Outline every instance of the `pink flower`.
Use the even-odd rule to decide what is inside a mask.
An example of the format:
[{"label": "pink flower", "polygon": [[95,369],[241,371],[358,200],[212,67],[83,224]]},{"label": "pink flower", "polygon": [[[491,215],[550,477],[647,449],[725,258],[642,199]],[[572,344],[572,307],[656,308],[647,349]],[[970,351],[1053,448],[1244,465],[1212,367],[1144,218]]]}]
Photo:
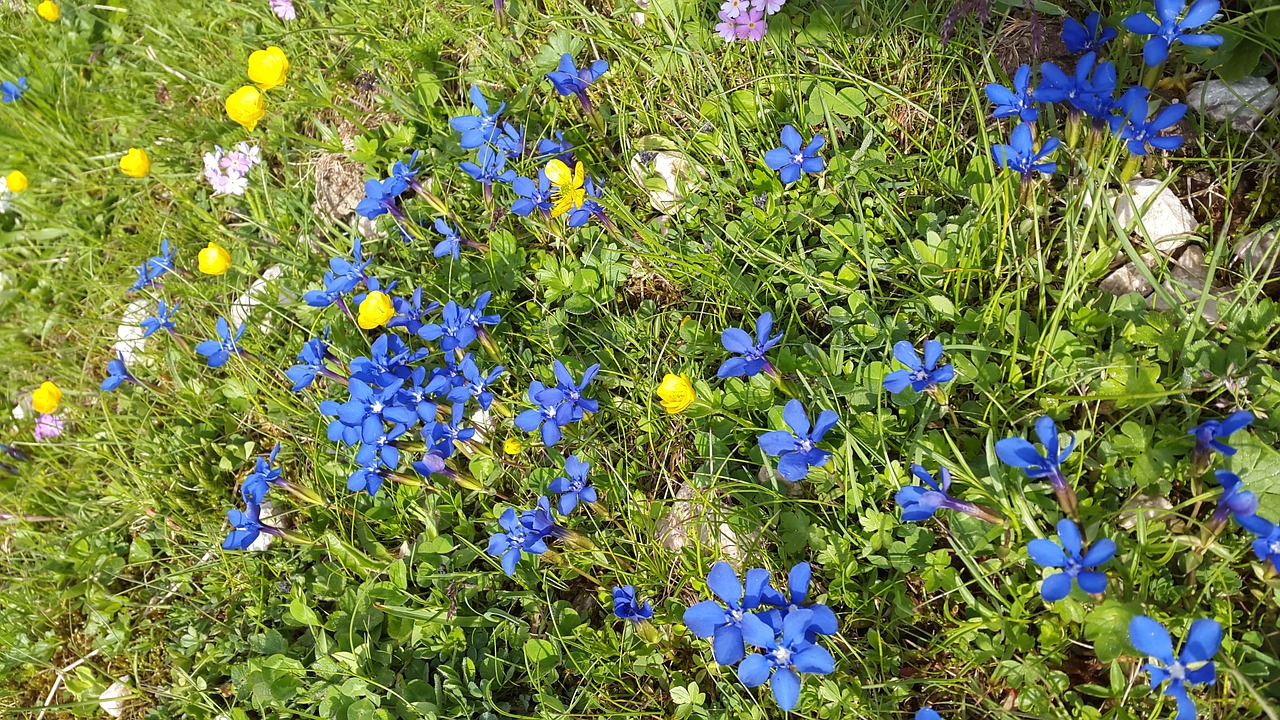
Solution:
[{"label": "pink flower", "polygon": [[37,418],[33,434],[35,441],[42,442],[48,439],[60,436],[64,428],[64,422],[59,416],[48,414],[40,414]]},{"label": "pink flower", "polygon": [[722,22],[718,23],[715,27],[718,34],[727,42],[733,42],[737,36],[735,24],[727,15],[725,11],[721,10],[718,14],[718,16]]},{"label": "pink flower", "polygon": [[751,4],[752,8],[763,12],[767,15],[772,15],[778,12],[785,4],[787,0],[752,0]]},{"label": "pink flower", "polygon": [[292,4],[291,0],[270,0],[270,4],[271,8],[275,13],[279,19],[289,21],[296,19],[296,12]]},{"label": "pink flower", "polygon": [[761,40],[767,30],[767,24],[764,19],[764,13],[759,10],[751,10],[750,12],[735,19],[735,31],[737,38],[757,42]]},{"label": "pink flower", "polygon": [[725,0],[721,8],[720,15],[722,19],[733,19],[745,14],[750,6],[750,0]]},{"label": "pink flower", "polygon": [[225,156],[221,161],[221,166],[226,169],[228,175],[240,176],[247,175],[252,166],[248,156],[244,153],[236,151],[232,151]]}]

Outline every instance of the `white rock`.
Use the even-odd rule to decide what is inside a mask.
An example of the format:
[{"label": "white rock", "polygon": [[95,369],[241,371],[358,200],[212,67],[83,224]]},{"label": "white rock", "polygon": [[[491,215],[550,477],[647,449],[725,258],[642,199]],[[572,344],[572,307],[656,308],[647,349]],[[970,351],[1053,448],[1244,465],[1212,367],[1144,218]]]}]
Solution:
[{"label": "white rock", "polygon": [[124,676],[102,692],[98,699],[101,708],[110,716],[117,718],[123,715],[124,703],[120,698],[128,697],[133,694],[125,684],[130,680],[130,676]]},{"label": "white rock", "polygon": [[[1117,219],[1129,232],[1137,232],[1147,239],[1160,253],[1169,254],[1186,243],[1186,235],[1194,234],[1198,223],[1175,193],[1158,180],[1137,178],[1131,181],[1128,186],[1129,192],[1119,196],[1115,202],[1114,211]],[[1141,209],[1141,218],[1137,216]]]},{"label": "white rock", "polygon": [[630,18],[634,25],[638,27],[643,27],[646,19],[646,13],[643,11],[647,11],[650,6],[649,0],[636,0],[636,4],[640,11],[630,13]]},{"label": "white rock", "polygon": [[[233,304],[228,315],[228,321],[233,330],[243,323],[247,321],[254,308],[261,304],[263,296],[269,282],[278,278],[282,275],[282,266],[274,265],[265,270],[260,278],[254,281],[245,293],[240,296]],[[270,331],[270,320],[268,316],[259,325],[259,329],[265,333]],[[283,304],[289,301],[288,297],[282,294],[278,300]]]},{"label": "white rock", "polygon": [[672,552],[678,552],[691,542],[715,546],[728,562],[740,568],[750,548],[759,548],[761,540],[759,530],[740,534],[728,524],[729,508],[716,498],[714,490],[696,490],[685,482],[679,488],[670,512],[658,520],[655,529],[658,542],[665,549]]},{"label": "white rock", "polygon": [[1240,241],[1234,253],[1235,260],[1243,266],[1245,270],[1251,273],[1261,271],[1263,279],[1275,275],[1280,270],[1277,266],[1276,243],[1279,227],[1268,230],[1260,230],[1247,236]]},{"label": "white rock", "polygon": [[1135,264],[1131,262],[1113,272],[1099,283],[1099,287],[1104,291],[1117,296],[1132,293],[1136,293],[1146,296],[1152,292],[1153,286],[1141,272]]},{"label": "white rock", "polygon": [[[661,213],[670,214],[682,204],[687,191],[696,189],[698,177],[706,173],[703,169],[689,160],[684,154],[678,151],[660,150],[638,152],[632,158],[630,164],[631,173],[635,180],[648,193],[651,205]],[[661,180],[665,187],[661,189],[654,188],[648,181],[655,178]]]},{"label": "white rock", "polygon": [[122,316],[120,324],[117,329],[117,336],[118,340],[113,347],[123,356],[126,366],[133,364],[138,354],[144,351],[147,340],[143,337],[144,332],[139,323],[155,312],[155,302],[150,299],[141,298],[130,302]]},{"label": "white rock", "polygon": [[1280,91],[1264,78],[1256,77],[1246,77],[1232,83],[1217,79],[1198,82],[1191,86],[1186,99],[1190,108],[1205,117],[1221,122],[1231,122],[1235,129],[1244,132],[1253,132],[1262,124],[1264,116],[1280,102]]}]

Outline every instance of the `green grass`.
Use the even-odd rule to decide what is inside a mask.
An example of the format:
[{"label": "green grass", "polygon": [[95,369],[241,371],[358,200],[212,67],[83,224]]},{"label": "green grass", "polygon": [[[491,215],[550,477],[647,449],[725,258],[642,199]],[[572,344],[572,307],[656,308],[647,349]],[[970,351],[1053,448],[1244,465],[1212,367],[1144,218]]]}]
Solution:
[{"label": "green grass", "polygon": [[[1211,285],[1232,288],[1210,324],[1193,301],[1159,313],[1096,289],[1116,258],[1146,252],[1092,196],[1115,187],[1125,151],[1112,141],[1095,164],[1069,153],[1024,208],[1015,179],[995,173],[986,149],[1007,131],[990,120],[981,85],[1003,77],[997,28],[1021,23],[1021,10],[981,28],[965,19],[945,49],[937,33],[947,9],[935,3],[795,2],[775,17],[764,43],[726,46],[714,34],[712,5],[655,0],[642,28],[630,22],[631,5],[513,3],[511,23],[499,29],[487,3],[297,2],[299,21],[280,24],[263,2],[167,3],[139,0],[116,7],[65,4],[58,24],[42,23],[30,8],[0,18],[5,78],[26,74],[32,90],[0,111],[0,172],[18,167],[32,179],[0,226],[0,388],[12,406],[46,378],[63,387],[67,433],[49,444],[30,443],[31,418],[11,422],[0,439],[30,454],[18,477],[1,476],[0,553],[0,714],[35,718],[64,667],[44,718],[101,715],[97,695],[126,675],[128,718],[782,717],[767,690],[747,690],[680,621],[717,558],[784,573],[798,561],[814,564],[815,591],[840,617],[833,675],[807,677],[796,717],[906,718],[928,703],[950,718],[1158,718],[1174,711],[1147,687],[1123,628],[1138,611],[1164,621],[1178,641],[1193,618],[1215,617],[1225,628],[1216,686],[1195,691],[1202,718],[1271,717],[1280,691],[1280,585],[1250,553],[1247,533],[1233,526],[1202,557],[1195,552],[1217,490],[1193,477],[1185,428],[1243,406],[1260,416],[1229,464],[1262,499],[1262,514],[1279,516],[1277,310],[1267,278],[1232,264],[1234,242],[1279,213],[1274,117],[1252,140],[1190,118],[1186,148],[1151,168],[1158,179],[1208,177],[1219,200],[1198,216]],[[406,247],[386,219],[365,246],[376,277],[442,300],[494,291],[496,358],[476,349],[480,366],[505,365],[498,396],[508,411],[523,410],[530,380],[551,381],[551,361],[603,366],[594,388],[602,408],[555,447],[503,456],[503,439],[522,435],[503,414],[462,467],[475,482],[419,488],[389,482],[374,499],[345,490],[353,452],[326,439],[320,400],[345,397],[336,384],[292,394],[282,374],[306,339],[331,326],[333,350],[347,362],[378,336],[297,300],[319,284],[329,257],[348,255],[357,229],[313,212],[318,154],[347,151],[373,177],[413,147],[467,235],[490,245],[443,264],[430,256],[431,234]],[[448,126],[474,81],[535,139],[561,129],[605,187],[604,202],[620,233],[489,216]],[[999,464],[991,447],[1047,412],[1079,440],[1065,470],[1081,498],[1084,534],[1120,544],[1104,602],[1079,594],[1046,606],[1024,548],[1062,516],[1049,491]],[[214,323],[267,267],[281,266],[251,315],[243,345],[256,356],[214,370],[164,336],[151,337],[132,371],[158,386],[99,393],[134,273],[167,237],[187,270],[209,240],[229,248],[235,265],[224,277],[168,275],[163,288],[138,296],[182,302],[177,328],[190,345],[213,336]],[[716,381],[724,327],[745,327],[770,310],[786,338],[769,356],[811,413],[832,407],[843,419],[825,442],[834,459],[793,488],[772,475],[755,438],[780,427],[785,394],[766,379]],[[572,452],[588,460],[603,500],[566,521],[591,541],[523,561],[511,580],[483,550],[505,506],[530,507]],[[273,490],[275,505],[307,542],[246,554],[218,550],[243,475],[279,440],[285,478],[316,490],[324,505],[306,505]],[[953,469],[956,495],[997,508],[1010,520],[1003,532],[959,515],[903,524],[892,499],[914,462]],[[931,398],[882,392],[894,341],[939,337],[958,372],[945,414]],[[681,151],[707,171],[678,213],[661,220],[625,168],[641,145]],[[277,43],[292,61],[287,85],[269,92],[267,117],[252,135],[225,119],[221,99],[244,83],[247,54]],[[785,123],[827,136],[827,173],[784,189],[760,159]],[[564,52],[610,60],[611,72],[591,90],[608,123],[603,136],[541,77]],[[201,175],[201,153],[250,138],[265,156],[244,199],[212,197]],[[690,495],[739,537],[737,551],[696,537],[678,553],[659,544],[659,520]],[[609,588],[632,582],[656,607],[652,634],[611,618]],[[666,372],[689,372],[700,399],[685,415],[667,416],[652,392]],[[1280,54],[1261,7],[1228,15],[1219,31]],[[115,169],[128,146],[147,148],[154,174],[134,181]],[[1123,511],[1139,495],[1167,498],[1173,509],[1155,520]],[[1137,42],[1114,50],[1122,72],[1136,72]],[[1198,67],[1175,59],[1166,75],[1191,80]],[[1132,5],[1106,5],[1116,23]]]}]

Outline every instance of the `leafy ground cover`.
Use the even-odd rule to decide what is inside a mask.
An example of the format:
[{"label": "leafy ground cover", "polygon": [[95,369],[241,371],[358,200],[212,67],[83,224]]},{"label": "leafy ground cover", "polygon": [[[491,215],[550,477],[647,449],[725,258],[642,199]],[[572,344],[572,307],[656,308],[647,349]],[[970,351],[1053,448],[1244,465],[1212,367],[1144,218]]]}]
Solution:
[{"label": "leafy ground cover", "polygon": [[[1154,68],[1144,4],[1038,6],[793,2],[741,22],[714,6],[669,0],[647,4],[340,2],[274,2],[136,3],[5,7],[1,147],[9,191],[0,244],[0,386],[15,412],[0,438],[12,451],[0,476],[0,710],[19,716],[426,718],[430,717],[783,717],[912,717],[927,705],[945,717],[1171,717],[1275,717],[1280,678],[1276,533],[1262,520],[1280,521],[1274,247],[1240,263],[1240,241],[1280,216],[1275,115],[1246,132],[1190,114],[1165,124],[1196,79],[1276,76],[1280,11],[1240,1],[1187,30],[1224,36],[1217,49],[1174,43]],[[1096,11],[1119,34],[1100,51],[1116,72],[1105,128],[1071,130],[1071,106],[1041,95],[1048,61],[1071,75],[1079,56],[1058,40],[1065,19]],[[1203,259],[1196,293],[1180,291],[1178,261],[1122,220],[1110,200],[1133,175],[1160,180],[1189,202]],[[1098,285],[1131,260],[1152,290],[1115,296]],[[1053,174],[999,168],[1053,146]],[[1219,420],[1230,455],[1187,431]],[[553,179],[566,206],[537,208]],[[1151,93],[1121,106],[1124,89],[1145,82]],[[586,75],[554,75],[566,54]],[[741,619],[714,618],[741,601]]]}]

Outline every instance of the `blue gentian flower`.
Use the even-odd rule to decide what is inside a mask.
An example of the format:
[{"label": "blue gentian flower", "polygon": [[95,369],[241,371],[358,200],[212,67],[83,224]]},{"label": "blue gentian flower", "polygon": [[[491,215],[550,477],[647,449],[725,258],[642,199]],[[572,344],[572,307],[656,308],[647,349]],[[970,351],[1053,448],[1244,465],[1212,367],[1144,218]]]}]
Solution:
[{"label": "blue gentian flower", "polygon": [[556,390],[560,393],[561,399],[556,418],[558,426],[582,420],[585,412],[596,413],[599,408],[597,400],[582,397],[582,393],[593,380],[601,367],[598,363],[587,368],[580,383],[574,380],[572,375],[559,359],[553,362],[553,371],[557,381]]},{"label": "blue gentian flower", "polygon": [[515,170],[505,169],[507,158],[505,151],[488,146],[484,146],[477,153],[475,162],[460,162],[459,167],[471,177],[482,184],[487,194],[491,189],[492,183],[496,181],[505,182],[511,182],[516,178]]},{"label": "blue gentian flower", "polygon": [[164,299],[159,299],[157,305],[156,315],[147,317],[140,322],[140,326],[143,330],[143,337],[149,337],[163,328],[173,333],[175,326],[172,317],[179,308],[181,304],[175,304],[171,307],[167,306]]},{"label": "blue gentian flower", "polygon": [[477,296],[473,307],[469,309],[469,315],[474,329],[479,336],[483,337],[487,335],[484,326],[495,326],[501,322],[501,316],[497,313],[485,314],[484,312],[492,296],[492,291],[486,291]]},{"label": "blue gentian flower", "polygon": [[[707,577],[707,586],[724,604],[711,599],[699,602],[685,611],[683,621],[694,635],[701,638],[712,638],[713,654],[718,664],[729,667],[737,663],[745,656],[743,633],[743,621],[749,612],[758,609],[769,586],[769,574],[766,569],[749,569],[745,577],[745,589],[729,564],[721,561],[713,565]],[[766,624],[780,626],[779,612],[766,610]]]},{"label": "blue gentian flower", "polygon": [[883,380],[882,384],[885,390],[895,394],[904,390],[909,386],[916,392],[921,392],[931,387],[948,382],[955,377],[954,365],[949,364],[937,366],[944,348],[939,341],[930,339],[924,342],[924,355],[923,362],[910,342],[900,341],[893,346],[894,357],[908,368],[890,372]]},{"label": "blue gentian flower", "polygon": [[472,356],[468,354],[458,366],[464,378],[464,383],[452,389],[447,396],[450,401],[456,403],[464,403],[471,397],[476,397],[482,410],[488,411],[494,399],[494,394],[489,388],[504,371],[504,366],[498,366],[486,375],[481,373]]},{"label": "blue gentian flower", "polygon": [[458,116],[449,121],[450,127],[462,133],[459,145],[464,149],[474,149],[495,141],[498,132],[497,119],[505,108],[505,102],[501,103],[496,112],[490,113],[489,104],[477,86],[472,84],[469,91],[469,98],[479,114]]},{"label": "blue gentian flower", "polygon": [[537,155],[534,160],[543,164],[554,158],[558,158],[571,168],[575,166],[575,158],[573,152],[573,145],[565,140],[561,131],[555,131],[553,134],[555,139],[546,138],[540,139],[537,145]]},{"label": "blue gentian flower", "polygon": [[1115,66],[1109,62],[1095,63],[1096,55],[1092,52],[1084,55],[1077,62],[1073,75],[1067,76],[1055,63],[1047,62],[1041,64],[1042,81],[1036,92],[1037,99],[1046,102],[1069,102],[1074,112],[1083,111],[1096,118],[1104,118],[1110,114],[1113,106],[1112,97],[1116,88],[1117,77]]},{"label": "blue gentian flower", "polygon": [[440,323],[425,323],[417,334],[426,341],[437,341],[441,350],[447,353],[457,348],[466,348],[477,336],[469,309],[460,306],[450,299],[443,307]]},{"label": "blue gentian flower", "polygon": [[1125,115],[1127,123],[1120,132],[1120,138],[1126,141],[1128,150],[1132,155],[1143,156],[1148,154],[1147,146],[1166,151],[1176,150],[1183,145],[1183,137],[1179,135],[1170,135],[1160,136],[1160,132],[1174,125],[1181,120],[1186,113],[1188,106],[1184,103],[1174,103],[1163,108],[1148,120],[1149,109],[1146,102],[1132,104]]},{"label": "blue gentian flower", "polygon": [[503,570],[509,577],[514,575],[515,568],[523,553],[542,554],[548,549],[543,535],[540,530],[525,525],[522,516],[518,515],[514,508],[508,507],[499,518],[499,523],[504,531],[493,535],[490,539],[487,549],[489,555],[501,558],[500,562]]},{"label": "blue gentian flower", "polygon": [[615,616],[620,619],[633,621],[637,622],[651,620],[653,616],[653,609],[651,603],[646,600],[642,605],[638,600],[635,587],[629,584],[621,587],[616,586],[612,589],[613,609]]},{"label": "blue gentian flower", "polygon": [[1215,450],[1228,457],[1237,453],[1235,448],[1220,441],[1227,438],[1234,433],[1247,427],[1254,419],[1253,413],[1247,410],[1240,410],[1234,412],[1223,420],[1207,420],[1187,432],[1196,437],[1196,446],[1194,452],[1206,457]]},{"label": "blue gentian flower", "polygon": [[330,357],[326,341],[328,334],[327,326],[323,337],[312,338],[305,342],[302,349],[296,358],[299,363],[289,368],[285,371],[286,376],[293,382],[291,392],[298,392],[312,384],[318,374],[328,374],[325,362]]},{"label": "blue gentian flower", "polygon": [[1119,133],[1129,121],[1131,117],[1136,117],[1140,115],[1145,118],[1148,108],[1147,99],[1151,92],[1145,86],[1137,85],[1126,88],[1112,104],[1113,115],[1107,120],[1112,132]]},{"label": "blue gentian flower", "polygon": [[353,377],[348,381],[349,400],[341,405],[337,414],[338,419],[347,426],[361,428],[360,437],[369,443],[383,434],[383,421],[406,425],[416,424],[417,418],[416,412],[398,403],[397,395],[404,381],[398,380],[380,389],[375,389],[360,379]]},{"label": "blue gentian flower", "polygon": [[557,410],[563,398],[563,393],[555,388],[547,388],[540,382],[535,380],[531,384],[527,395],[529,400],[538,407],[525,410],[518,414],[514,421],[515,426],[524,431],[531,433],[541,429],[541,436],[545,445],[550,447],[558,443],[563,434],[557,421]]},{"label": "blue gentian flower", "polygon": [[243,481],[241,487],[241,493],[247,504],[261,504],[271,486],[284,486],[281,480],[282,468],[273,467],[280,449],[280,445],[277,441],[267,458],[257,457],[255,461],[255,469]]},{"label": "blue gentian flower", "polygon": [[609,63],[603,59],[593,61],[589,67],[577,68],[572,57],[569,53],[565,53],[560,60],[558,69],[545,75],[553,84],[556,90],[561,96],[580,95],[586,92],[587,88],[609,69]]},{"label": "blue gentian flower", "polygon": [[136,378],[128,371],[122,354],[117,351],[117,357],[108,362],[108,374],[101,384],[100,391],[113,391],[126,381],[140,384]]},{"label": "blue gentian flower", "polygon": [[278,529],[262,524],[260,520],[261,506],[255,503],[247,503],[245,511],[233,509],[228,512],[227,519],[233,528],[222,544],[222,550],[246,550],[256,541],[260,534],[265,533],[273,535],[279,535]]},{"label": "blue gentian flower", "polygon": [[550,537],[563,538],[568,536],[567,531],[556,523],[548,498],[541,495],[532,509],[526,510],[521,513],[521,523],[541,537]]},{"label": "blue gentian flower", "polygon": [[394,469],[398,466],[400,455],[399,448],[393,443],[408,430],[404,424],[393,424],[389,430],[383,426],[375,436],[362,436],[362,444],[354,460],[362,465],[369,465],[378,462],[384,467]]},{"label": "blue gentian flower", "polygon": [[1092,569],[1109,561],[1116,553],[1116,544],[1110,539],[1097,540],[1083,556],[1081,535],[1075,523],[1065,518],[1056,523],[1060,545],[1046,539],[1037,538],[1028,543],[1027,552],[1031,560],[1042,567],[1061,568],[1060,572],[1051,575],[1042,582],[1041,595],[1046,602],[1053,602],[1065,598],[1070,592],[1074,581],[1085,592],[1091,594],[1103,593],[1107,585],[1107,574]]},{"label": "blue gentian flower", "polygon": [[744,330],[737,328],[728,328],[722,332],[721,339],[723,347],[730,352],[740,355],[724,361],[717,371],[717,376],[722,379],[734,376],[753,376],[762,371],[772,371],[772,365],[763,356],[782,339],[783,333],[769,337],[773,327],[772,313],[765,312],[757,319],[755,327],[756,337],[754,341]]},{"label": "blue gentian flower", "polygon": [[133,267],[133,270],[138,274],[138,279],[129,287],[129,292],[137,292],[149,286],[155,285],[160,274],[154,274],[154,272],[148,263],[143,263],[142,265]]},{"label": "blue gentian flower", "polygon": [[361,283],[365,282],[368,276],[365,271],[371,260],[364,258],[362,251],[362,240],[357,236],[353,241],[352,258],[334,257],[329,260],[329,267],[333,277],[326,275],[324,284],[327,291],[336,291],[340,294],[344,294],[354,289]]},{"label": "blue gentian flower", "polygon": [[159,254],[148,259],[147,264],[153,271],[153,277],[158,277],[166,272],[175,270],[176,266],[173,261],[174,251],[171,247],[168,239],[163,239],[161,245]]},{"label": "blue gentian flower", "polygon": [[1258,498],[1253,492],[1244,489],[1241,478],[1234,473],[1224,470],[1215,470],[1215,477],[1224,490],[1218,499],[1215,510],[1209,523],[1212,528],[1219,529],[1224,525],[1229,516],[1233,516],[1237,518],[1254,515],[1258,506]]},{"label": "blue gentian flower", "polygon": [[995,442],[995,451],[1000,460],[1010,466],[1023,469],[1027,477],[1033,479],[1048,478],[1064,510],[1074,515],[1076,504],[1075,494],[1062,472],[1061,465],[1074,449],[1075,439],[1073,434],[1066,448],[1060,451],[1059,433],[1053,418],[1042,415],[1035,423],[1035,431],[1046,453],[1042,456],[1028,440],[1018,437],[1006,438]]},{"label": "blue gentian flower", "polygon": [[434,223],[435,230],[445,238],[437,243],[433,250],[433,256],[439,258],[450,254],[455,261],[459,259],[462,240],[457,231],[450,226],[443,218],[437,218]]},{"label": "blue gentian flower", "polygon": [[1100,52],[1103,46],[1118,35],[1117,29],[1102,24],[1100,13],[1094,11],[1087,16],[1083,24],[1071,17],[1066,18],[1061,32],[1061,36],[1068,51],[1072,53]]},{"label": "blue gentian flower", "polygon": [[343,280],[331,272],[326,272],[323,278],[323,288],[306,291],[303,297],[304,302],[311,307],[324,308],[341,301],[344,292],[341,288]]},{"label": "blue gentian flower", "polygon": [[753,615],[743,616],[742,635],[746,642],[762,649],[764,653],[753,653],[746,656],[738,667],[737,673],[741,682],[748,687],[756,687],[768,680],[776,702],[783,711],[792,711],[798,702],[801,685],[799,673],[828,674],[834,671],[834,659],[828,651],[808,639],[813,616],[812,610],[802,609],[790,613],[783,619],[780,636],[775,629]]},{"label": "blue gentian flower", "polygon": [[914,716],[913,720],[942,720],[941,715],[931,708],[925,707],[917,711],[916,715]]},{"label": "blue gentian flower", "polygon": [[322,415],[336,418],[327,425],[326,434],[327,439],[332,442],[341,442],[352,447],[361,441],[363,417],[355,424],[347,424],[341,417],[344,405],[333,400],[323,400],[319,406],[319,410]]},{"label": "blue gentian flower", "polygon": [[504,122],[500,133],[494,143],[499,149],[512,158],[520,159],[526,155],[528,150],[524,127],[508,122]]},{"label": "blue gentian flower", "polygon": [[445,457],[451,456],[454,449],[455,443],[465,443],[471,440],[477,432],[475,428],[462,428],[461,424],[464,419],[464,406],[458,402],[452,405],[450,418],[449,422],[436,422],[431,428],[431,436],[435,443],[436,448],[440,449]]},{"label": "blue gentian flower", "polygon": [[541,211],[548,218],[553,205],[550,181],[544,170],[540,168],[537,183],[528,178],[521,176],[515,178],[512,185],[512,189],[519,198],[512,203],[511,209],[513,213],[522,217],[528,216],[536,209]]},{"label": "blue gentian flower", "polygon": [[1018,117],[1024,122],[1033,123],[1038,119],[1039,111],[1036,106],[1030,84],[1031,70],[1029,64],[1023,64],[1015,71],[1012,90],[997,83],[990,83],[985,86],[985,93],[995,107],[992,113],[993,118]]},{"label": "blue gentian flower", "polygon": [[1252,548],[1257,558],[1263,562],[1270,562],[1276,570],[1280,572],[1280,526],[1256,514],[1249,515],[1237,515],[1236,520],[1242,526],[1257,536],[1252,542]]},{"label": "blue gentian flower", "polygon": [[400,182],[406,187],[410,187],[416,184],[417,175],[421,172],[421,168],[417,167],[417,162],[420,154],[420,150],[414,150],[411,154],[407,163],[402,161],[396,161],[393,166],[390,175],[391,178]]},{"label": "blue gentian flower", "polygon": [[397,200],[407,187],[404,182],[394,177],[385,180],[369,179],[365,181],[365,197],[356,205],[355,212],[366,219],[372,220],[384,214],[390,214],[398,219],[404,216],[397,204]]},{"label": "blue gentian flower", "polygon": [[421,348],[415,351],[409,348],[399,336],[393,333],[383,333],[371,344],[370,356],[358,356],[350,362],[350,376],[373,385],[386,386],[398,380],[405,380],[409,378],[413,369],[411,365],[431,353],[428,348]]},{"label": "blue gentian flower", "polygon": [[0,83],[0,100],[4,103],[9,103],[16,102],[26,90],[28,86],[26,76],[18,78],[16,82],[6,80]]},{"label": "blue gentian flower", "polygon": [[368,462],[361,464],[348,477],[347,487],[350,492],[365,492],[371,497],[376,496],[384,482],[388,469],[380,456],[372,456]]},{"label": "blue gentian flower", "polygon": [[933,516],[939,508],[955,510],[992,523],[1002,524],[1002,519],[994,511],[971,502],[956,499],[948,494],[953,477],[947,468],[940,466],[937,480],[920,464],[912,464],[911,473],[925,485],[923,486],[905,486],[895,494],[895,501],[902,509],[902,520],[912,522],[922,521]]},{"label": "blue gentian flower", "polygon": [[803,173],[821,173],[825,168],[825,160],[816,153],[825,145],[825,138],[820,134],[816,134],[807,146],[802,147],[804,139],[793,126],[787,125],[782,128],[780,136],[782,147],[769,150],[764,156],[765,163],[772,170],[779,171],[782,182],[786,185],[799,180]]},{"label": "blue gentian flower", "polygon": [[1215,668],[1212,659],[1219,649],[1222,637],[1221,624],[1211,619],[1199,619],[1191,623],[1181,654],[1175,657],[1170,636],[1162,625],[1150,617],[1140,615],[1133,618],[1129,625],[1129,639],[1137,650],[1151,659],[1143,666],[1150,674],[1152,690],[1166,684],[1163,693],[1174,698],[1178,708],[1176,720],[1194,720],[1197,715],[1195,705],[1187,693],[1187,685],[1215,684]]},{"label": "blue gentian flower", "polygon": [[1030,125],[1023,123],[1014,128],[1011,134],[1009,144],[996,143],[991,146],[991,154],[997,166],[1020,173],[1024,182],[1029,180],[1033,172],[1039,172],[1046,175],[1051,174],[1056,170],[1056,163],[1051,161],[1041,162],[1056,150],[1060,142],[1058,138],[1050,137],[1043,142],[1039,151],[1035,150]]},{"label": "blue gentian flower", "polygon": [[1152,68],[1166,61],[1171,46],[1176,42],[1198,47],[1218,47],[1225,39],[1219,34],[1197,34],[1187,32],[1205,25],[1221,10],[1219,0],[1196,0],[1179,23],[1177,19],[1185,7],[1185,0],[1153,0],[1158,21],[1145,13],[1137,13],[1123,20],[1125,27],[1137,35],[1153,35],[1143,46],[1144,63]]},{"label": "blue gentian flower", "polygon": [[838,621],[834,613],[828,606],[819,603],[805,606],[811,582],[812,574],[811,566],[806,562],[801,562],[791,568],[788,575],[786,596],[770,587],[766,588],[762,597],[763,601],[778,608],[784,617],[795,611],[803,609],[812,612],[807,639],[813,643],[818,635],[832,635],[838,631]]},{"label": "blue gentian flower", "polygon": [[423,367],[416,367],[412,372],[409,384],[402,386],[400,401],[404,406],[414,411],[420,420],[425,423],[435,422],[437,415],[437,405],[432,399],[448,392],[449,386],[448,378],[439,374],[433,374],[428,383],[422,384],[426,379],[427,369]]},{"label": "blue gentian flower", "polygon": [[758,444],[762,451],[768,455],[778,457],[777,472],[789,481],[796,482],[806,477],[811,467],[825,465],[830,458],[831,453],[816,447],[826,433],[838,422],[839,416],[834,410],[822,410],[811,430],[809,419],[800,400],[792,399],[784,406],[783,419],[791,429],[767,432],[759,437]]},{"label": "blue gentian flower", "polygon": [[220,367],[226,363],[232,354],[241,354],[245,352],[237,345],[245,330],[245,325],[241,323],[234,335],[231,334],[227,321],[220,316],[215,323],[219,339],[203,341],[194,348],[197,353],[206,357],[208,366],[212,368]]},{"label": "blue gentian flower", "polygon": [[424,309],[422,305],[422,287],[416,287],[410,299],[406,299],[398,296],[391,298],[397,314],[387,322],[387,328],[403,327],[408,333],[417,334],[423,325],[422,318],[441,307],[440,302],[430,301]]},{"label": "blue gentian flower", "polygon": [[595,503],[599,498],[596,490],[587,479],[590,464],[580,460],[574,455],[570,455],[565,462],[565,470],[566,476],[558,476],[549,485],[550,492],[559,494],[557,508],[560,515],[567,515],[575,509],[579,501],[590,503]]}]

